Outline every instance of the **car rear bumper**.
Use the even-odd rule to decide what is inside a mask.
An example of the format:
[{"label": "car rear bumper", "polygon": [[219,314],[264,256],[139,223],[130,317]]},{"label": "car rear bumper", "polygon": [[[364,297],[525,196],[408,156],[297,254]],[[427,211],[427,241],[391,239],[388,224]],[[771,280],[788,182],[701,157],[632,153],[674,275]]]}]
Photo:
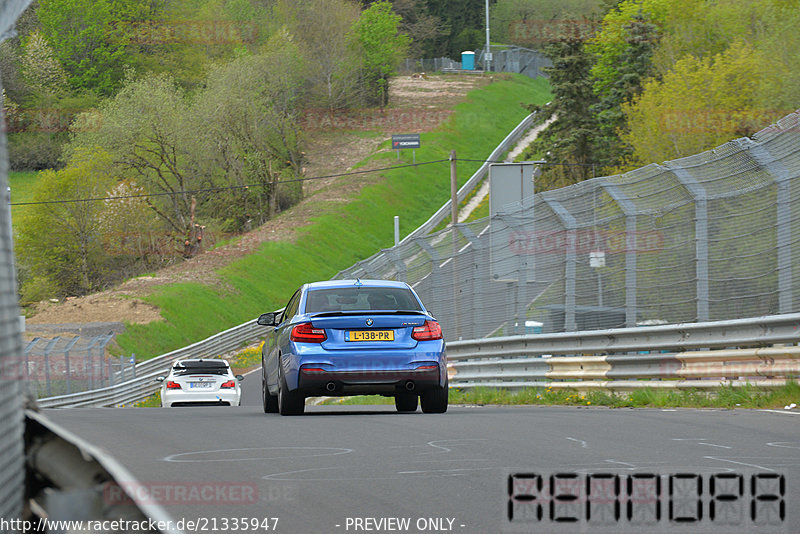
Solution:
[{"label": "car rear bumper", "polygon": [[440,371],[439,366],[431,366],[431,368],[391,370],[330,371],[322,370],[313,370],[301,368],[298,377],[298,388],[305,396],[324,395],[385,394],[392,395],[399,391],[420,392],[440,385]]},{"label": "car rear bumper", "polygon": [[239,404],[239,396],[235,390],[224,390],[213,392],[194,392],[180,390],[176,391],[168,391],[162,394],[162,407],[169,407],[199,405],[222,405],[235,406]]}]

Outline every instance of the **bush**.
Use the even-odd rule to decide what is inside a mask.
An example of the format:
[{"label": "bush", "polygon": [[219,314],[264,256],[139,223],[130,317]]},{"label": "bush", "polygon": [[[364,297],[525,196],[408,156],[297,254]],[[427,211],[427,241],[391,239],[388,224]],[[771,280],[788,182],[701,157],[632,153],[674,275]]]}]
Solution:
[{"label": "bush", "polygon": [[57,169],[64,166],[60,160],[63,152],[63,144],[66,140],[66,133],[56,133],[24,132],[10,133],[8,137],[9,156],[10,170],[15,171]]}]

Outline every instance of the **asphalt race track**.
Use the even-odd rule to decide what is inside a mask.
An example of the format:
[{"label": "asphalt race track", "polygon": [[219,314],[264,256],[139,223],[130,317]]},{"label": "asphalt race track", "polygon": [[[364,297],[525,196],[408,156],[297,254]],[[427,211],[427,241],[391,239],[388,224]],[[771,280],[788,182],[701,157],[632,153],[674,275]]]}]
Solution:
[{"label": "asphalt race track", "polygon": [[373,532],[458,532],[468,534],[518,532],[800,532],[800,414],[782,411],[621,409],[534,406],[486,407],[452,406],[445,415],[397,414],[392,406],[307,406],[305,416],[291,417],[263,413],[260,406],[260,376],[256,373],[247,376],[242,407],[150,409],[76,409],[44,411],[50,419],[110,452],[156,495],[175,520],[200,520],[185,531],[241,531],[246,521],[249,532],[318,533]]}]

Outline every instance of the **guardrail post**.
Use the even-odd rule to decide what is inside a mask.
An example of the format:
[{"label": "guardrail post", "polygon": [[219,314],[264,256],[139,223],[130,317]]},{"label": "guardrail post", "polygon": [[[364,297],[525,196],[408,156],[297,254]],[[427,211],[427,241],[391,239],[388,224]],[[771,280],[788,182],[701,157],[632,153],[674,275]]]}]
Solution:
[{"label": "guardrail post", "polygon": [[777,186],[776,195],[776,234],[778,281],[778,312],[783,313],[789,313],[793,311],[792,302],[792,231],[791,196],[790,185],[791,175],[783,164],[775,159],[766,147],[748,138],[743,138],[736,141],[743,149],[747,151],[754,161],[766,169],[775,180]]},{"label": "guardrail post", "polygon": [[[441,265],[442,261],[441,257],[434,247],[430,245],[425,237],[415,238],[414,241],[428,257],[431,267],[431,299],[425,304],[434,308],[435,314],[440,321],[451,325],[450,317],[445,317],[448,311],[446,306],[441,306],[445,300],[441,294],[440,288],[444,286],[441,282]],[[447,332],[445,329],[445,335],[447,338]]]},{"label": "guardrail post", "polygon": [[70,361],[69,357],[71,348],[75,345],[80,338],[80,336],[76,336],[68,342],[64,350],[65,362],[66,385],[67,389],[67,394],[72,393],[71,382],[71,372]]},{"label": "guardrail post", "polygon": [[389,259],[393,264],[397,270],[397,274],[396,278],[398,281],[407,282],[407,267],[404,261],[400,257],[396,249],[393,248],[389,249],[385,249],[384,251]]},{"label": "guardrail post", "polygon": [[52,395],[51,381],[50,374],[50,366],[49,357],[50,353],[60,339],[60,337],[55,337],[49,342],[45,348],[43,354],[46,389],[47,397]]},{"label": "guardrail post", "polygon": [[28,369],[28,356],[34,347],[42,338],[36,337],[31,341],[30,341],[23,351],[24,357],[24,362],[18,362],[19,365],[24,365],[24,369],[18,370],[16,376],[20,377],[24,380],[29,391],[30,391],[30,385]]},{"label": "guardrail post", "polygon": [[483,333],[479,331],[479,324],[481,324],[481,315],[485,316],[485,306],[481,306],[485,293],[485,286],[489,281],[489,260],[486,246],[481,238],[477,237],[468,225],[464,224],[460,224],[458,228],[464,238],[470,242],[472,251],[471,273],[473,273],[471,279],[462,281],[462,284],[469,284],[471,287],[471,312],[472,318],[469,332],[464,332],[464,335],[470,338],[476,338],[483,337]]},{"label": "guardrail post", "polygon": [[697,321],[708,321],[710,316],[709,307],[709,267],[707,194],[705,189],[685,168],[671,167],[668,162],[664,168],[674,175],[693,197],[695,202],[695,231],[696,253],[696,283]]},{"label": "guardrail post", "polygon": [[577,245],[576,240],[577,221],[563,206],[561,203],[542,193],[542,199],[558,217],[566,231],[565,268],[565,294],[564,327],[564,331],[576,331],[577,327],[575,315],[576,305],[576,276],[577,256],[576,249]]},{"label": "guardrail post", "polygon": [[94,375],[95,369],[92,352],[94,347],[100,340],[102,336],[96,336],[91,340],[87,346],[86,364],[87,378],[87,389],[90,390],[94,389]]},{"label": "guardrail post", "polygon": [[637,248],[636,244],[637,210],[634,204],[622,191],[617,185],[608,182],[608,178],[602,178],[599,184],[620,207],[625,217],[626,227],[625,253],[626,257],[625,276],[625,289],[626,327],[635,327],[638,315],[637,304]]}]

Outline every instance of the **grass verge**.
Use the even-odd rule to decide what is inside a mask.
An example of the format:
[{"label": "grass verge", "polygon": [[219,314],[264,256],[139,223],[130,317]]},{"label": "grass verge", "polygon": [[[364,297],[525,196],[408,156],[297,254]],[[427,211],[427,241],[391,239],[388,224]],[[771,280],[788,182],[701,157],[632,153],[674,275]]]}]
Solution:
[{"label": "grass verge", "polygon": [[[467,390],[451,389],[449,400],[451,405],[461,404],[482,405],[556,405],[579,406],[603,406],[615,408],[721,408],[725,409],[740,408],[775,408],[780,409],[800,399],[800,384],[793,381],[779,388],[761,388],[750,385],[740,387],[726,386],[711,392],[696,390],[679,390],[643,389],[634,391],[627,395],[601,391],[581,392],[570,390],[543,388],[527,388],[515,391],[480,387]],[[335,405],[394,404],[393,398],[377,396],[354,396],[327,400],[322,404]]]},{"label": "grass verge", "polygon": [[[358,196],[349,202],[331,207],[329,203],[309,206],[316,214],[310,225],[300,228],[295,242],[265,242],[256,253],[237,261],[218,272],[230,290],[222,290],[192,283],[184,283],[165,287],[145,300],[160,308],[164,321],[141,325],[128,325],[125,333],[117,337],[118,349],[125,354],[135,353],[145,359],[189,344],[284,305],[295,289],[305,282],[329,279],[341,270],[393,244],[393,215],[400,215],[401,233],[405,235],[422,223],[449,198],[449,161],[435,164],[409,167],[368,175],[356,175],[340,179],[339,184],[367,183]],[[550,97],[547,80],[514,75],[471,92],[442,126],[431,132],[422,134],[422,147],[416,151],[416,162],[447,160],[450,150],[455,149],[461,159],[484,159],[527,113],[520,103],[545,103]],[[388,166],[397,164],[397,153],[385,151],[368,158],[362,165]],[[476,162],[459,162],[458,173],[461,186],[481,164]],[[401,163],[411,163],[410,151],[403,151]],[[381,147],[389,148],[388,139]]]}]

